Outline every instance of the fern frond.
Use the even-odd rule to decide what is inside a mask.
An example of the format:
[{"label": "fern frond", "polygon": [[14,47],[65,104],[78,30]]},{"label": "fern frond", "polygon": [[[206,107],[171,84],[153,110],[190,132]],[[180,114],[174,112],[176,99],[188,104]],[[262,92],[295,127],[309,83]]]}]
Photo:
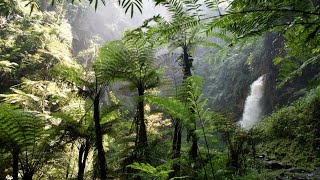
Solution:
[{"label": "fern frond", "polygon": [[0,104],[0,132],[3,137],[10,139],[11,143],[10,145],[16,146],[20,149],[25,148],[32,148],[42,141],[44,136],[48,133],[45,127],[45,121],[35,112],[29,112],[23,111],[15,106],[4,104]]},{"label": "fern frond", "polygon": [[153,68],[154,54],[152,47],[145,47],[143,43],[137,44],[135,40],[124,41],[113,41],[108,43],[99,49],[99,56],[95,63],[94,67],[97,73],[97,76],[102,79],[114,79],[125,80],[130,82],[136,86],[142,83],[145,88],[150,88],[154,86],[153,84],[157,83],[158,79],[156,75],[157,71]]},{"label": "fern frond", "polygon": [[0,0],[0,15],[8,16],[11,13],[18,10],[16,6],[17,6],[17,2],[9,0]]},{"label": "fern frond", "polygon": [[124,10],[125,8],[125,13],[128,13],[130,11],[131,18],[133,17],[134,13],[134,9],[138,9],[140,12],[141,14],[142,12],[143,4],[142,0],[118,0],[119,7],[120,5]]},{"label": "fern frond", "polygon": [[0,72],[2,71],[6,73],[9,73],[13,71],[18,64],[13,62],[8,61],[4,60],[6,61],[0,61]]}]

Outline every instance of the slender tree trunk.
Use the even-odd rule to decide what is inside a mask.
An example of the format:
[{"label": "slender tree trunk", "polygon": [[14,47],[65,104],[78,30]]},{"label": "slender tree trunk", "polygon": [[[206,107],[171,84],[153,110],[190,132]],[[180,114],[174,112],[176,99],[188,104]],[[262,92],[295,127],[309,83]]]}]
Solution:
[{"label": "slender tree trunk", "polygon": [[18,165],[19,157],[19,153],[17,149],[15,149],[15,151],[14,149],[12,153],[13,163],[13,167],[12,165],[13,169],[13,175],[12,173],[13,180],[18,180],[18,167],[19,163]]},{"label": "slender tree trunk", "polygon": [[81,144],[79,151],[78,162],[78,180],[83,180],[84,170],[83,164],[82,161],[83,156],[84,152],[85,145]]},{"label": "slender tree trunk", "polygon": [[[175,119],[174,122],[174,133],[172,151],[173,149],[173,154],[172,158],[175,159],[175,158],[179,158],[181,153],[181,138],[182,125],[180,121],[181,120]],[[183,48],[183,78],[184,80],[191,76],[192,75],[191,72],[192,62],[190,58],[189,59],[188,49],[186,45],[185,45],[181,48]],[[175,163],[174,165],[173,163],[173,170],[175,170],[171,173],[170,174],[169,178],[172,178],[176,176],[180,170],[180,166],[179,163]],[[187,97],[185,97],[184,100],[187,100]]]},{"label": "slender tree trunk", "polygon": [[24,173],[22,179],[23,180],[32,180],[33,178],[34,172],[32,171],[28,171]]},{"label": "slender tree trunk", "polygon": [[191,71],[192,65],[192,59],[190,57],[188,53],[188,49],[186,45],[184,45],[183,48],[183,69],[184,67],[183,74],[184,72],[183,78],[185,79],[191,76],[192,75]]},{"label": "slender tree trunk", "polygon": [[181,131],[182,129],[180,120],[174,120],[176,121],[174,125],[174,133],[173,148],[174,156],[172,157],[176,158],[180,157],[181,149]]},{"label": "slender tree trunk", "polygon": [[[183,79],[186,79],[192,75],[191,69],[192,67],[192,59],[189,55],[188,52],[188,48],[186,44],[183,47],[183,49],[184,73]],[[189,130],[189,136],[191,136],[192,140],[192,145],[189,153],[191,158],[194,159],[198,156],[198,147],[197,143],[198,139],[196,133],[195,134],[196,126],[196,121],[194,121],[194,128]],[[191,108],[190,110],[192,114],[194,114],[194,110]]]},{"label": "slender tree trunk", "polygon": [[[198,140],[197,136],[195,132],[196,128],[191,130],[190,131],[192,139],[192,144],[191,148],[190,153],[191,158],[195,159],[198,155],[198,146],[197,142]],[[194,124],[196,125],[196,121]]]},{"label": "slender tree trunk", "polygon": [[[182,137],[181,133],[182,129],[180,120],[176,119],[174,121],[174,131],[173,144],[172,148],[173,152],[173,159],[178,158],[180,157],[181,151],[181,141]],[[179,174],[180,168],[179,162],[174,164],[173,165],[173,170],[174,170],[170,175],[169,179],[174,177]]]},{"label": "slender tree trunk", "polygon": [[79,152],[78,167],[78,180],[83,180],[84,178],[84,174],[86,163],[87,158],[90,148],[90,144],[89,140],[86,140],[86,143],[81,145],[80,148]]},{"label": "slender tree trunk", "polygon": [[147,159],[147,154],[146,149],[148,145],[147,140],[147,135],[145,122],[144,113],[144,93],[144,89],[141,85],[138,89],[139,100],[138,105],[138,124],[139,122],[138,131],[138,149],[140,158]]},{"label": "slender tree trunk", "polygon": [[106,178],[106,164],[105,153],[103,148],[102,133],[100,123],[100,111],[99,107],[100,101],[100,93],[97,93],[95,97],[94,98],[94,119],[95,127],[96,141],[96,145],[98,152],[98,159],[100,171],[100,179],[105,180]]}]

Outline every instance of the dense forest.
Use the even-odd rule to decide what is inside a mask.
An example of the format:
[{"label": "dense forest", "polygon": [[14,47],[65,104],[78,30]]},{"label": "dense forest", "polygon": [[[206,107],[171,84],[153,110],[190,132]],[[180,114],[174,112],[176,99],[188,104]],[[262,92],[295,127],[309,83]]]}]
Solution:
[{"label": "dense forest", "polygon": [[320,179],[320,65],[320,2],[316,0],[157,0],[150,1],[134,0],[107,1],[103,0],[76,1],[52,0],[0,0],[0,179],[14,180],[99,179],[128,179],[145,180],[202,179],[208,180],[233,179],[237,180],[264,179]]}]

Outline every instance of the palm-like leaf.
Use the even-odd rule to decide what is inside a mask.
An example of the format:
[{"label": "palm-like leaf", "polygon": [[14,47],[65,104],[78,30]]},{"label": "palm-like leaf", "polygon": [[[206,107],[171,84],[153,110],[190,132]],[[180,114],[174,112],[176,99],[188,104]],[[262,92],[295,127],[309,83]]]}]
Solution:
[{"label": "palm-like leaf", "polygon": [[152,66],[154,58],[152,49],[144,46],[135,44],[132,42],[112,41],[101,48],[99,52],[99,57],[96,62],[94,66],[99,78],[105,79],[104,78],[108,79],[113,78],[121,80],[125,80],[132,83],[136,86],[142,83],[145,88],[151,88],[156,84],[158,80],[157,76],[157,72]]},{"label": "palm-like leaf", "polygon": [[142,0],[118,0],[119,5],[123,8],[125,9],[125,12],[126,14],[129,10],[130,12],[131,17],[133,17],[134,13],[134,9],[137,8],[140,12],[141,14],[142,12],[142,4],[143,6]]},{"label": "palm-like leaf", "polygon": [[[19,109],[15,106],[4,104],[0,104],[0,135],[1,141],[5,142],[5,146],[11,151],[18,151],[21,164],[22,167],[26,168],[35,169],[44,162],[53,157],[53,151],[55,151],[54,147],[56,147],[56,137],[51,128],[47,123],[46,118],[36,112],[29,112]],[[51,151],[52,155],[48,156]]]}]

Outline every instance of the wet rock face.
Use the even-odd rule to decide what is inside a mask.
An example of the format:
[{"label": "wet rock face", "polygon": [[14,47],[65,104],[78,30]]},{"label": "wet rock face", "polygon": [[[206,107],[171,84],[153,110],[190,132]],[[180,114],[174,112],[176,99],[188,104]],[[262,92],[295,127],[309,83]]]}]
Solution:
[{"label": "wet rock face", "polygon": [[289,165],[275,161],[267,161],[265,165],[266,168],[273,170],[284,169],[288,169],[292,167],[293,166]]},{"label": "wet rock face", "polygon": [[276,177],[276,179],[281,180],[320,180],[320,171],[319,169],[309,170],[304,168],[300,168],[294,167],[290,165],[280,162],[276,161],[275,159],[269,158],[266,155],[262,154],[257,154],[255,157],[255,158],[260,160],[264,166],[266,168],[272,171],[276,171],[278,170],[283,171],[280,175]]},{"label": "wet rock face", "polygon": [[311,171],[306,169],[298,168],[291,168],[286,170],[282,173],[280,175],[277,179],[284,180],[318,180],[320,179],[320,171],[318,170]]},{"label": "wet rock face", "polygon": [[287,169],[292,168],[292,166],[281,162],[279,162],[274,159],[270,158],[263,154],[257,154],[255,158],[260,160],[264,166],[266,168],[272,170]]}]

